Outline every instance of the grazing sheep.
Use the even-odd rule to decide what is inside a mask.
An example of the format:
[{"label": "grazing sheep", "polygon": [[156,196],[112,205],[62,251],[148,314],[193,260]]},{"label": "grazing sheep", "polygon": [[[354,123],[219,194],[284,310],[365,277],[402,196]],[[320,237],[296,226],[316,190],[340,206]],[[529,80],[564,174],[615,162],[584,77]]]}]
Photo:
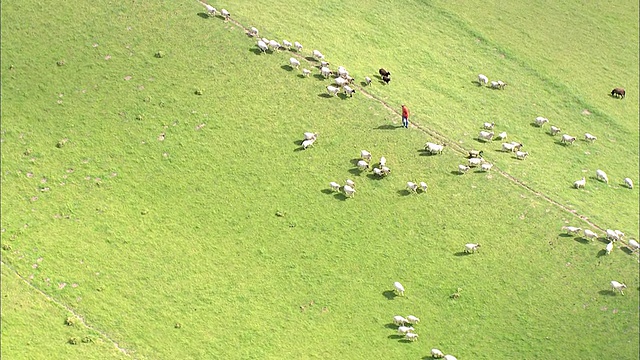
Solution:
[{"label": "grazing sheep", "polygon": [[625,89],[621,88],[614,88],[611,92],[611,96],[613,96],[623,98],[625,97]]},{"label": "grazing sheep", "polygon": [[348,75],[348,71],[344,68],[345,67],[339,66],[337,72],[338,70],[338,76],[342,78],[346,79]]},{"label": "grazing sheep", "polygon": [[345,79],[340,77],[336,77],[335,80],[336,85],[340,86],[341,87],[346,86],[348,84],[348,80]]},{"label": "grazing sheep", "polygon": [[230,13],[225,9],[221,9],[221,14],[225,19],[225,21],[229,20],[230,16]]},{"label": "grazing sheep", "polygon": [[300,61],[292,57],[288,60],[290,61],[290,65],[294,68],[298,69],[300,65]]},{"label": "grazing sheep", "polygon": [[426,192],[428,188],[428,185],[424,182],[420,182],[420,186],[423,192]]},{"label": "grazing sheep", "polygon": [[637,241],[633,239],[629,239],[628,244],[632,251],[638,251],[640,249],[640,245]]},{"label": "grazing sheep", "polygon": [[597,170],[596,171],[596,178],[603,181],[608,184],[608,178],[607,174],[603,171],[599,169]]},{"label": "grazing sheep", "polygon": [[467,159],[474,158],[478,158],[483,156],[483,152],[481,149],[480,151],[474,150],[469,150],[468,153]]},{"label": "grazing sheep", "polygon": [[561,130],[561,129],[553,125],[551,125],[550,130],[550,134],[554,136],[558,134]]},{"label": "grazing sheep", "polygon": [[349,179],[348,179],[345,181],[346,185],[347,185],[353,188],[355,188],[355,182]]},{"label": "grazing sheep", "polygon": [[318,133],[306,132],[304,134],[304,140],[309,140],[313,139],[313,140],[317,139]]},{"label": "grazing sheep", "polygon": [[517,159],[524,160],[529,154],[528,152],[516,151],[516,155]]},{"label": "grazing sheep", "polygon": [[372,84],[372,80],[371,78],[367,76],[366,78],[365,76],[365,81],[366,85],[370,85]]},{"label": "grazing sheep", "polygon": [[458,170],[460,174],[464,174],[468,172],[470,168],[469,166],[460,164],[462,165],[460,165],[458,166]]},{"label": "grazing sheep", "polygon": [[362,157],[360,158],[368,161],[371,161],[371,153],[370,153],[366,150],[361,150],[360,156]]},{"label": "grazing sheep", "polygon": [[471,243],[467,244],[465,246],[464,252],[467,253],[475,253],[478,249],[480,246],[480,244],[476,244]]},{"label": "grazing sheep", "polygon": [[207,11],[210,16],[215,16],[217,12],[217,9],[210,5],[201,1],[199,2],[205,7]]},{"label": "grazing sheep", "polygon": [[386,166],[386,161],[387,163],[386,157],[382,156],[380,159],[379,164],[380,167]]},{"label": "grazing sheep", "polygon": [[481,166],[485,161],[483,158],[479,157],[480,158],[469,158],[468,161],[468,166],[471,167]]},{"label": "grazing sheep", "polygon": [[597,138],[597,137],[589,133],[585,133],[584,136],[585,140],[592,142],[593,142],[598,139]]},{"label": "grazing sheep", "polygon": [[393,322],[394,324],[399,326],[403,326],[408,323],[408,320],[402,316],[398,315],[396,315],[395,317],[394,315]]},{"label": "grazing sheep", "polygon": [[279,51],[282,45],[275,40],[270,40],[269,42],[269,46],[273,48],[275,50]]},{"label": "grazing sheep", "polygon": [[407,332],[405,335],[405,339],[411,341],[416,341],[418,337],[418,334],[410,332]]},{"label": "grazing sheep", "polygon": [[339,186],[341,185],[335,182],[330,182],[330,184],[329,184],[332,190],[337,192],[339,191],[341,186]]},{"label": "grazing sheep", "polygon": [[308,77],[310,76],[311,72],[309,69],[303,68],[302,73],[303,76]]},{"label": "grazing sheep", "polygon": [[535,119],[535,124],[540,127],[542,127],[544,124],[549,122],[550,121],[546,118],[540,116]]},{"label": "grazing sheep", "polygon": [[614,242],[612,241],[610,242],[606,245],[606,254],[609,255],[613,249],[614,247]]},{"label": "grazing sheep", "polygon": [[561,142],[567,144],[565,143],[573,144],[576,139],[576,138],[567,134],[563,134],[561,140]]},{"label": "grazing sheep", "polygon": [[577,189],[581,188],[585,188],[586,182],[586,178],[584,177],[580,180],[578,180],[574,182],[574,187]]},{"label": "grazing sheep", "polygon": [[614,230],[614,231],[619,238],[620,239],[622,239],[625,235],[624,233],[619,230]]},{"label": "grazing sheep", "polygon": [[479,74],[478,77],[478,81],[479,85],[484,85],[486,86],[489,81],[487,76],[483,75],[484,74]]},{"label": "grazing sheep", "polygon": [[507,137],[507,133],[505,132],[500,132],[502,133],[498,134],[497,138],[500,140],[505,140]]},{"label": "grazing sheep", "polygon": [[491,130],[495,127],[495,122],[490,123],[488,122],[484,122],[483,127],[484,129]]},{"label": "grazing sheep", "polygon": [[502,143],[502,151],[506,151],[513,152],[518,151],[522,148],[523,144],[522,143],[512,142],[510,143]]},{"label": "grazing sheep", "polygon": [[620,240],[620,236],[619,236],[618,232],[615,231],[610,229],[607,229],[606,232],[606,238],[607,240],[616,241]]},{"label": "grazing sheep", "polygon": [[377,168],[373,168],[373,170],[374,174],[380,177],[382,177],[386,174],[381,170],[383,169]]},{"label": "grazing sheep", "polygon": [[264,53],[268,50],[268,46],[263,40],[259,40],[257,43],[257,45],[262,52]]},{"label": "grazing sheep", "polygon": [[588,229],[584,229],[584,238],[587,239],[591,239],[592,241],[596,239],[597,239],[598,235],[594,232]]},{"label": "grazing sheep", "polygon": [[321,52],[317,50],[313,50],[313,56],[318,59],[323,60],[324,60],[324,56]]},{"label": "grazing sheep", "polygon": [[379,74],[383,77],[387,76],[387,77],[391,75],[392,74],[383,68],[380,68],[379,70]]},{"label": "grazing sheep", "polygon": [[491,81],[490,86],[493,89],[504,89],[504,88],[507,84],[501,81]]},{"label": "grazing sheep", "polygon": [[397,330],[399,335],[405,335],[410,332],[413,332],[415,329],[412,327],[403,326],[399,326]]},{"label": "grazing sheep", "polygon": [[353,197],[356,191],[354,188],[348,185],[344,185],[343,188],[343,190],[346,196],[349,197]]},{"label": "grazing sheep", "polygon": [[420,319],[417,317],[412,315],[408,315],[406,318],[410,324],[416,324],[420,322]]},{"label": "grazing sheep", "polygon": [[424,147],[426,151],[427,151],[431,154],[441,154],[444,148],[445,144],[442,144],[442,145],[429,142],[427,142]]},{"label": "grazing sheep", "polygon": [[457,358],[451,355],[445,355],[444,358],[446,360],[457,360]]},{"label": "grazing sheep", "polygon": [[363,160],[359,160],[357,164],[358,168],[360,168],[360,170],[365,170],[369,168],[369,164],[365,161]]},{"label": "grazing sheep", "polygon": [[407,181],[407,188],[411,191],[415,193],[417,193],[418,185],[413,182],[409,181],[408,183]]},{"label": "grazing sheep", "polygon": [[269,44],[270,40],[268,39],[263,37],[263,38],[260,39],[266,44]]},{"label": "grazing sheep", "polygon": [[346,78],[349,84],[354,84],[355,80],[354,78],[348,75],[347,74]]},{"label": "grazing sheep", "polygon": [[493,164],[487,163],[483,163],[481,166],[481,170],[487,172],[485,171],[490,171],[493,166]]},{"label": "grazing sheep", "polygon": [[431,349],[431,356],[434,358],[444,358],[445,354],[438,349],[434,348],[435,349]]},{"label": "grazing sheep", "polygon": [[294,45],[298,52],[302,50],[303,48],[303,47],[300,43],[296,41],[295,43],[294,41]]},{"label": "grazing sheep", "polygon": [[282,44],[283,42],[283,46],[287,48],[288,51],[291,48],[292,44],[288,40],[284,39],[283,38]]},{"label": "grazing sheep", "polygon": [[480,140],[488,141],[492,141],[494,136],[494,132],[480,131],[478,138]]},{"label": "grazing sheep", "polygon": [[384,175],[388,175],[391,171],[390,168],[389,168],[385,166],[381,166],[380,169],[383,173]]},{"label": "grazing sheep", "polygon": [[625,185],[630,189],[633,189],[633,183],[631,179],[629,178],[625,178],[624,181]]},{"label": "grazing sheep", "polygon": [[404,324],[408,324],[409,322],[409,320],[405,319],[404,316],[397,315],[393,317],[393,324],[395,325],[404,326]]},{"label": "grazing sheep", "polygon": [[582,231],[582,228],[578,227],[570,226],[563,226],[561,229],[566,231],[568,233],[566,234],[575,235],[581,231]]},{"label": "grazing sheep", "polygon": [[356,94],[356,91],[349,86],[347,85],[346,84],[343,88],[345,94],[349,95],[351,98],[355,92]]},{"label": "grazing sheep", "polygon": [[320,64],[321,64],[320,67],[327,67],[331,64],[329,62],[325,61],[321,61]]},{"label": "grazing sheep", "polygon": [[624,295],[623,290],[627,288],[627,287],[624,283],[620,283],[616,281],[611,281],[612,288],[614,292],[616,291],[620,291],[621,294]]},{"label": "grazing sheep", "polygon": [[315,139],[307,139],[309,140],[305,140],[302,142],[302,146],[305,150],[309,147],[314,145]]},{"label": "grazing sheep", "polygon": [[337,95],[340,90],[340,88],[329,85],[328,87],[327,85],[327,92],[331,95],[337,96]]},{"label": "grazing sheep", "polygon": [[327,78],[334,73],[327,67],[321,67],[320,71],[322,75],[326,78]]},{"label": "grazing sheep", "polygon": [[254,27],[251,27],[249,31],[249,34],[254,37],[257,37],[258,35],[258,29]]},{"label": "grazing sheep", "polygon": [[405,290],[402,284],[398,282],[394,282],[394,288],[396,292],[397,292],[399,296],[404,296],[404,292]]}]

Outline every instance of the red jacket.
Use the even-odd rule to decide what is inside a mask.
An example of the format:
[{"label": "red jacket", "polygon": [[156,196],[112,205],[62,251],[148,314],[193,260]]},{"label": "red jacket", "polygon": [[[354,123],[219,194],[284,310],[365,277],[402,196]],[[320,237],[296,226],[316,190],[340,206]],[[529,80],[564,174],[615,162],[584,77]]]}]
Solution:
[{"label": "red jacket", "polygon": [[407,107],[405,106],[403,106],[402,109],[402,117],[407,118],[409,117],[409,111]]}]

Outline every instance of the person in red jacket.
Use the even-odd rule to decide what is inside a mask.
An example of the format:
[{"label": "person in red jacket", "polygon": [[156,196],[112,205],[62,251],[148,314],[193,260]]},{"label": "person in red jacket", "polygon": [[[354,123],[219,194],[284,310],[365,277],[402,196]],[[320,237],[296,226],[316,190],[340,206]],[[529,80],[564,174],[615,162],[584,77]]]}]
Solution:
[{"label": "person in red jacket", "polygon": [[409,111],[407,107],[403,104],[402,107],[402,123],[404,128],[408,128],[409,122],[408,117],[409,119]]}]

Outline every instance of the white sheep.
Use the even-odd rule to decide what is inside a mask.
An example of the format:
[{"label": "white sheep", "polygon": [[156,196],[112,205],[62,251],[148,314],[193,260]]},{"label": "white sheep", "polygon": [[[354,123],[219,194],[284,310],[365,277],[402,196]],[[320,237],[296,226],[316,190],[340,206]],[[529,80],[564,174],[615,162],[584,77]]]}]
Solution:
[{"label": "white sheep", "polygon": [[420,319],[417,317],[412,315],[408,315],[406,318],[410,324],[416,324],[420,322]]},{"label": "white sheep", "polygon": [[346,79],[348,75],[348,71],[344,68],[345,67],[339,66],[337,72],[338,70],[338,76],[342,78]]},{"label": "white sheep", "polygon": [[583,178],[574,182],[574,187],[577,189],[581,188],[585,188],[586,184],[586,179],[585,177],[581,177]]},{"label": "white sheep", "polygon": [[268,46],[263,40],[259,40],[257,43],[257,45],[262,52],[264,53],[268,50]]},{"label": "white sheep", "polygon": [[253,27],[251,27],[249,32],[251,36],[256,37],[258,36],[258,32],[259,33],[257,28]]},{"label": "white sheep", "polygon": [[418,334],[410,332],[407,332],[405,335],[405,339],[411,341],[416,341],[418,337]]},{"label": "white sheep", "polygon": [[324,55],[319,51],[317,50],[313,50],[313,55],[315,58],[323,60],[324,59]]},{"label": "white sheep", "polygon": [[483,127],[484,129],[491,130],[495,127],[495,122],[490,123],[488,122],[484,122]]},{"label": "white sheep", "polygon": [[492,140],[494,136],[494,132],[480,131],[479,136],[478,134],[478,139],[488,141],[492,141]]},{"label": "white sheep", "polygon": [[479,74],[478,77],[478,82],[480,85],[484,85],[486,86],[489,81],[487,76],[483,75],[484,74]]},{"label": "white sheep", "polygon": [[481,245],[480,244],[468,243],[470,244],[466,244],[465,247],[464,252],[467,253],[475,253]]},{"label": "white sheep", "polygon": [[629,178],[625,178],[624,181],[625,185],[630,189],[633,189],[633,181]]},{"label": "white sheep", "polygon": [[394,285],[394,288],[398,295],[403,296],[404,296],[404,293],[405,289],[401,283],[396,281],[393,285]]},{"label": "white sheep", "polygon": [[339,186],[341,185],[335,182],[330,182],[330,184],[329,184],[332,190],[337,192],[339,191],[341,186]]},{"label": "white sheep", "polygon": [[517,159],[524,160],[529,154],[528,152],[518,151],[516,151],[516,155]]},{"label": "white sheep", "polygon": [[578,227],[570,226],[563,226],[561,229],[566,231],[568,233],[566,234],[575,235],[581,231],[582,231],[582,228]]},{"label": "white sheep", "polygon": [[420,186],[423,192],[426,192],[428,188],[428,185],[424,182],[420,182]]},{"label": "white sheep", "polygon": [[464,174],[468,172],[470,168],[469,166],[460,164],[462,165],[458,165],[458,170],[460,174]]},{"label": "white sheep", "polygon": [[343,188],[343,190],[346,196],[349,197],[353,197],[356,191],[355,189],[348,185],[344,185]]},{"label": "white sheep", "polygon": [[308,77],[310,76],[311,72],[309,69],[303,68],[302,73],[303,76]]},{"label": "white sheep", "polygon": [[576,138],[567,134],[563,134],[561,140],[561,142],[567,144],[565,143],[573,144],[576,139]]},{"label": "white sheep", "polygon": [[561,131],[561,129],[553,125],[551,125],[550,130],[551,135],[555,136],[556,135]]},{"label": "white sheep", "polygon": [[371,85],[372,83],[372,79],[370,77],[366,76],[365,79],[366,86],[367,85]]},{"label": "white sheep", "polygon": [[591,239],[592,241],[596,239],[597,239],[598,235],[594,232],[588,229],[584,229],[584,238],[587,239]]},{"label": "white sheep", "polygon": [[380,177],[382,177],[386,174],[379,168],[373,168],[373,170],[374,174]]},{"label": "white sheep", "polygon": [[504,89],[504,87],[508,84],[500,80],[497,81],[497,82],[500,88],[500,89]]},{"label": "white sheep", "polygon": [[314,145],[315,139],[307,139],[309,140],[305,140],[302,142],[302,146],[305,150],[309,147]]},{"label": "white sheep", "polygon": [[356,91],[349,86],[347,85],[346,84],[343,88],[345,94],[349,95],[351,98],[353,95]]},{"label": "white sheep", "polygon": [[346,86],[348,84],[348,80],[345,79],[340,77],[336,77],[338,78],[335,78],[335,84],[341,87]]},{"label": "white sheep", "polygon": [[605,182],[606,183],[608,183],[608,178],[607,174],[603,171],[599,169],[597,170],[596,171],[596,178]]},{"label": "white sheep", "polygon": [[340,90],[340,88],[339,88],[331,85],[327,86],[327,92],[331,95],[337,96],[337,95]]},{"label": "white sheep", "polygon": [[302,50],[303,48],[303,47],[300,43],[296,41],[295,43],[294,41],[294,45],[298,52]]},{"label": "white sheep", "polygon": [[485,161],[483,158],[471,158],[469,159],[468,160],[468,165],[471,167],[481,166]]},{"label": "white sheep", "polygon": [[516,147],[514,144],[508,143],[502,143],[502,151],[507,151],[511,152],[515,151]]},{"label": "white sheep", "polygon": [[332,71],[327,67],[321,67],[320,71],[322,75],[326,78],[328,78],[332,73]]},{"label": "white sheep", "polygon": [[289,40],[284,39],[282,40],[283,46],[287,48],[288,51],[292,46],[291,42],[287,41]]},{"label": "white sheep", "polygon": [[230,14],[227,10],[223,8],[220,12],[221,12],[221,15],[226,19],[224,20],[229,20],[230,16]]},{"label": "white sheep", "polygon": [[410,181],[408,182],[407,183],[407,188],[411,191],[415,193],[417,193],[418,185],[415,183]]},{"label": "white sheep", "polygon": [[507,84],[499,80],[500,81],[491,81],[490,85],[492,89],[504,89],[504,88]]},{"label": "white sheep", "polygon": [[210,5],[201,1],[200,2],[206,9],[210,16],[215,16],[217,12],[217,9]]},{"label": "white sheep", "polygon": [[443,143],[442,145],[429,142],[428,141],[425,145],[425,150],[432,154],[441,154],[443,151],[445,145]]},{"label": "white sheep", "polygon": [[359,170],[365,170],[369,168],[369,164],[365,161],[363,160],[359,160],[357,164],[357,167],[361,169]]},{"label": "white sheep", "polygon": [[544,124],[549,122],[549,120],[547,118],[540,116],[535,119],[535,124],[540,127],[542,127]]},{"label": "white sheep", "polygon": [[614,292],[616,291],[620,291],[621,294],[624,295],[623,290],[627,288],[627,287],[624,283],[620,283],[616,281],[611,281],[611,285]]},{"label": "white sheep", "polygon": [[269,44],[270,40],[268,39],[263,37],[263,38],[260,39],[266,44]]},{"label": "white sheep", "polygon": [[640,249],[640,245],[637,241],[633,239],[629,239],[628,244],[632,251],[638,251]]},{"label": "white sheep", "polygon": [[361,150],[360,155],[361,159],[369,161],[371,161],[371,157],[372,157],[371,153],[366,150]]},{"label": "white sheep", "polygon": [[507,139],[507,132],[502,132],[498,134],[497,137],[499,140],[503,140]]},{"label": "white sheep", "polygon": [[493,164],[487,163],[483,163],[481,166],[481,170],[487,172],[485,171],[490,171],[493,166]]},{"label": "white sheep", "polygon": [[613,241],[609,242],[606,246],[606,254],[609,255],[614,248],[614,242]]},{"label": "white sheep", "polygon": [[325,61],[321,61],[321,63],[320,61],[321,67],[328,67],[330,65],[329,62]]},{"label": "white sheep", "polygon": [[431,349],[431,356],[434,358],[444,358],[445,354],[438,349],[434,348],[435,349]]},{"label": "white sheep", "polygon": [[592,142],[593,142],[598,139],[597,138],[597,137],[589,133],[585,133],[584,136],[585,140]]},{"label": "white sheep", "polygon": [[619,238],[620,239],[622,239],[625,235],[624,233],[619,230],[614,230],[614,231]]},{"label": "white sheep", "polygon": [[315,139],[313,140],[317,139],[318,133],[306,132],[304,134],[304,140],[308,140]]},{"label": "white sheep", "polygon": [[269,46],[273,48],[274,50],[278,50],[279,51],[282,45],[275,40],[270,40],[269,42]]},{"label": "white sheep", "polygon": [[384,166],[380,167],[380,170],[384,173],[382,174],[387,175],[391,172],[390,168],[386,167],[387,166]]},{"label": "white sheep", "polygon": [[294,68],[298,69],[300,65],[300,61],[295,58],[292,57],[288,60],[290,61],[290,65]]},{"label": "white sheep", "polygon": [[446,360],[457,360],[457,358],[452,355],[445,355],[444,358]]},{"label": "white sheep", "polygon": [[606,238],[607,240],[616,241],[620,240],[620,238],[619,234],[615,230],[607,229],[606,232]]},{"label": "white sheep", "polygon": [[410,332],[413,332],[415,329],[412,327],[403,326],[399,326],[397,330],[399,335],[405,335]]},{"label": "white sheep", "polygon": [[380,167],[385,166],[387,162],[386,157],[382,156],[380,159],[379,164]]},{"label": "white sheep", "polygon": [[346,185],[347,185],[353,188],[355,188],[355,182],[349,179],[348,179],[345,181]]},{"label": "white sheep", "polygon": [[403,326],[408,323],[408,320],[402,316],[398,315],[395,315],[393,319],[393,323],[396,325]]}]

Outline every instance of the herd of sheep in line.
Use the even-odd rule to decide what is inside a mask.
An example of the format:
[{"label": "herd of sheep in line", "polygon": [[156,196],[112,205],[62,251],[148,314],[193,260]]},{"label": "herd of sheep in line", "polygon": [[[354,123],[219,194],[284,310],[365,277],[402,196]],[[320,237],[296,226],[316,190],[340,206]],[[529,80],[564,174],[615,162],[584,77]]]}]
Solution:
[{"label": "herd of sheep in line", "polygon": [[[383,155],[375,168],[370,165],[372,154],[366,150],[361,150],[360,159],[357,163],[357,167],[363,171],[369,169],[377,176],[383,177],[392,172],[386,164],[386,159]],[[337,87],[332,85],[327,86],[327,92],[331,95],[337,95],[341,87],[346,95],[352,96],[356,91],[349,86],[355,80],[348,73],[344,67],[339,66],[335,80]],[[393,323],[398,326],[398,334],[404,336],[406,340],[415,341],[418,337],[414,327],[405,325],[415,325],[421,320],[411,314],[405,318],[396,314],[393,319]],[[470,168],[480,166],[482,171],[488,171],[494,166],[483,159],[483,151],[471,150],[468,153],[468,164],[462,164],[457,167],[460,174],[468,172]],[[292,43],[286,40],[282,41],[283,45],[274,40],[262,38],[256,44],[263,53],[267,51],[270,47],[274,50],[278,50],[283,46],[288,49],[294,47],[299,53],[303,47],[299,42]],[[346,197],[353,197],[356,191],[356,186],[354,180],[346,179],[344,187],[333,181],[328,184],[332,190],[338,192],[342,190]],[[515,153],[517,159],[524,160],[530,153],[521,150],[524,144],[517,142],[504,142],[502,146],[502,151]],[[613,250],[614,242],[619,240],[625,235],[620,230],[606,229],[606,238],[608,242],[605,250],[607,255]],[[564,225],[561,229],[574,236],[583,230],[584,238],[594,240],[599,237],[596,233],[588,229]],[[492,141],[495,135],[493,131],[495,124],[485,122],[478,136],[479,141]],[[328,62],[324,61],[324,55],[317,50],[313,50],[313,56],[321,61],[320,74],[326,78],[335,73],[328,67]],[[504,89],[507,84],[501,80],[489,82],[489,78],[481,73],[478,77],[478,84],[488,86],[494,89]],[[424,147],[426,152],[432,155],[441,154],[446,144],[439,144],[427,142]],[[305,132],[301,148],[306,149],[314,145],[318,137],[317,133]],[[424,182],[417,182],[409,181],[406,188],[414,193],[427,191],[428,185]],[[446,354],[435,348],[430,351],[433,358],[443,358],[447,360],[457,360],[454,356]],[[611,281],[611,286],[614,292],[619,291],[623,296],[627,286],[617,281]],[[561,144],[573,144],[577,138],[564,133],[561,138]],[[471,243],[465,245],[464,253],[475,253],[481,245]],[[608,184],[608,175],[599,168],[596,172],[596,178]],[[635,239],[628,239],[628,245],[634,253],[640,249],[640,245]],[[405,289],[399,282],[394,282],[394,292],[403,297]],[[379,72],[384,82],[389,84],[391,73],[381,68]],[[536,118],[534,122],[540,128],[550,120],[541,116]],[[574,182],[574,188],[584,188],[586,183],[585,176],[581,179]],[[292,68],[298,69],[301,62],[292,56],[289,61]],[[624,98],[625,94],[624,89],[616,88],[610,94]],[[216,16],[217,10],[208,4],[201,2],[212,16]],[[585,141],[594,142],[598,138],[590,133],[584,133]],[[550,134],[554,136],[560,133],[560,128],[551,125]],[[634,184],[630,178],[625,178],[623,183],[632,190]],[[220,14],[226,21],[231,16],[227,10],[221,9]],[[258,28],[252,27],[249,32],[252,37],[258,37]],[[496,137],[504,141],[507,137],[507,132],[502,132]],[[312,72],[304,67],[302,71],[303,76],[309,76]],[[373,82],[370,77],[365,77],[365,84],[369,85]]]}]

